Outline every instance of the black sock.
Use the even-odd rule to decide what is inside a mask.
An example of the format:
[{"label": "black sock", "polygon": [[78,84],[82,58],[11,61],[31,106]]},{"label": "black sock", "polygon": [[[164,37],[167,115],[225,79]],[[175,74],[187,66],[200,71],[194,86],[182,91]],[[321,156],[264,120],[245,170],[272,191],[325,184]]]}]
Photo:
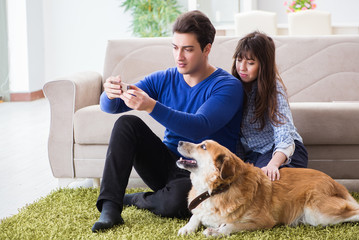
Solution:
[{"label": "black sock", "polygon": [[121,216],[122,208],[123,207],[109,200],[104,200],[102,205],[102,209],[100,217],[98,221],[93,225],[92,230],[93,232],[97,232],[97,231],[106,229],[111,228],[116,225],[125,223]]}]

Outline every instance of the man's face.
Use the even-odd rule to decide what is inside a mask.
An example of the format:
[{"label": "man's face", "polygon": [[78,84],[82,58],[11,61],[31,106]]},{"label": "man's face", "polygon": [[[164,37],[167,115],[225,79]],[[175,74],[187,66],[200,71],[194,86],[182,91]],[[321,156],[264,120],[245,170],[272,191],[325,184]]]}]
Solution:
[{"label": "man's face", "polygon": [[172,44],[173,46],[173,53],[176,64],[178,71],[182,74],[195,74],[203,70],[205,66],[206,60],[208,56],[210,48],[208,44],[203,51],[202,51],[199,43],[194,33],[179,33],[175,32],[173,36],[173,40]]}]

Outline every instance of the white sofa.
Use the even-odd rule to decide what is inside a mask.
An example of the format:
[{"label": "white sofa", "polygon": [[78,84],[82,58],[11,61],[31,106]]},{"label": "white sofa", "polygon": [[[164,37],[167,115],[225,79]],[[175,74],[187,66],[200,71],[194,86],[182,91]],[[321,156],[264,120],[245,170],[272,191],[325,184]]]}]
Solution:
[{"label": "white sofa", "polygon": [[[352,191],[359,191],[359,36],[340,36],[307,36],[303,37],[285,36],[275,36],[277,63],[282,77],[287,87],[295,124],[303,139],[309,153],[309,167],[324,171]],[[131,38],[108,41],[103,74],[92,72],[83,72],[51,81],[44,85],[43,90],[50,103],[51,111],[51,124],[48,145],[48,154],[53,175],[64,182],[68,179],[85,178],[99,179],[102,175],[107,147],[113,124],[121,114],[113,115],[102,112],[99,107],[99,98],[102,91],[103,80],[110,76],[120,74],[124,82],[133,83],[154,71],[174,66],[171,44],[171,38]],[[234,49],[240,37],[227,37],[216,37],[210,56],[209,62],[230,72]],[[145,113],[132,111],[124,114],[136,114],[143,118],[161,138],[164,128]],[[134,171],[130,177],[134,182],[138,177]]]}]

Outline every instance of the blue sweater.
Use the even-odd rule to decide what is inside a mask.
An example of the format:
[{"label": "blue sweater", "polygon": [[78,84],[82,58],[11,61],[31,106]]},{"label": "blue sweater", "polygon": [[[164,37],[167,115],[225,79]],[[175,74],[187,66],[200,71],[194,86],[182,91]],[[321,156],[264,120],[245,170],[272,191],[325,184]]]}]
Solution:
[{"label": "blue sweater", "polygon": [[[216,141],[223,145],[233,152],[236,152],[236,144],[238,140],[241,123],[243,99],[243,90],[241,82],[225,71],[219,68],[215,72],[195,86],[191,87],[184,81],[183,75],[178,72],[176,68],[170,68],[164,71],[159,71],[152,74],[135,84],[139,88],[146,92],[149,96],[157,101],[155,106],[150,115],[166,128],[163,142],[175,153],[180,156],[177,150],[178,141],[186,141],[198,143],[206,139],[211,139]],[[100,104],[102,110],[109,113],[119,113],[131,110],[121,99],[108,99],[106,93],[102,92]]]}]

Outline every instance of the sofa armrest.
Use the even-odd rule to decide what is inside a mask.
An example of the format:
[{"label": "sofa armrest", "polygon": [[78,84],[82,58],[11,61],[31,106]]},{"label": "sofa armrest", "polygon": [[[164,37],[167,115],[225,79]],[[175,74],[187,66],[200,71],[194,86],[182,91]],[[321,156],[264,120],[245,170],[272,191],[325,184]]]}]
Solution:
[{"label": "sofa armrest", "polygon": [[102,76],[95,72],[82,72],[71,76],[59,79],[46,83],[43,88],[44,93],[50,104],[51,116],[50,129],[48,143],[48,155],[52,172],[55,177],[62,178],[74,177],[73,160],[73,146],[74,142],[73,131],[73,125],[74,113],[79,109],[91,105],[99,104],[99,100],[102,87]]}]

